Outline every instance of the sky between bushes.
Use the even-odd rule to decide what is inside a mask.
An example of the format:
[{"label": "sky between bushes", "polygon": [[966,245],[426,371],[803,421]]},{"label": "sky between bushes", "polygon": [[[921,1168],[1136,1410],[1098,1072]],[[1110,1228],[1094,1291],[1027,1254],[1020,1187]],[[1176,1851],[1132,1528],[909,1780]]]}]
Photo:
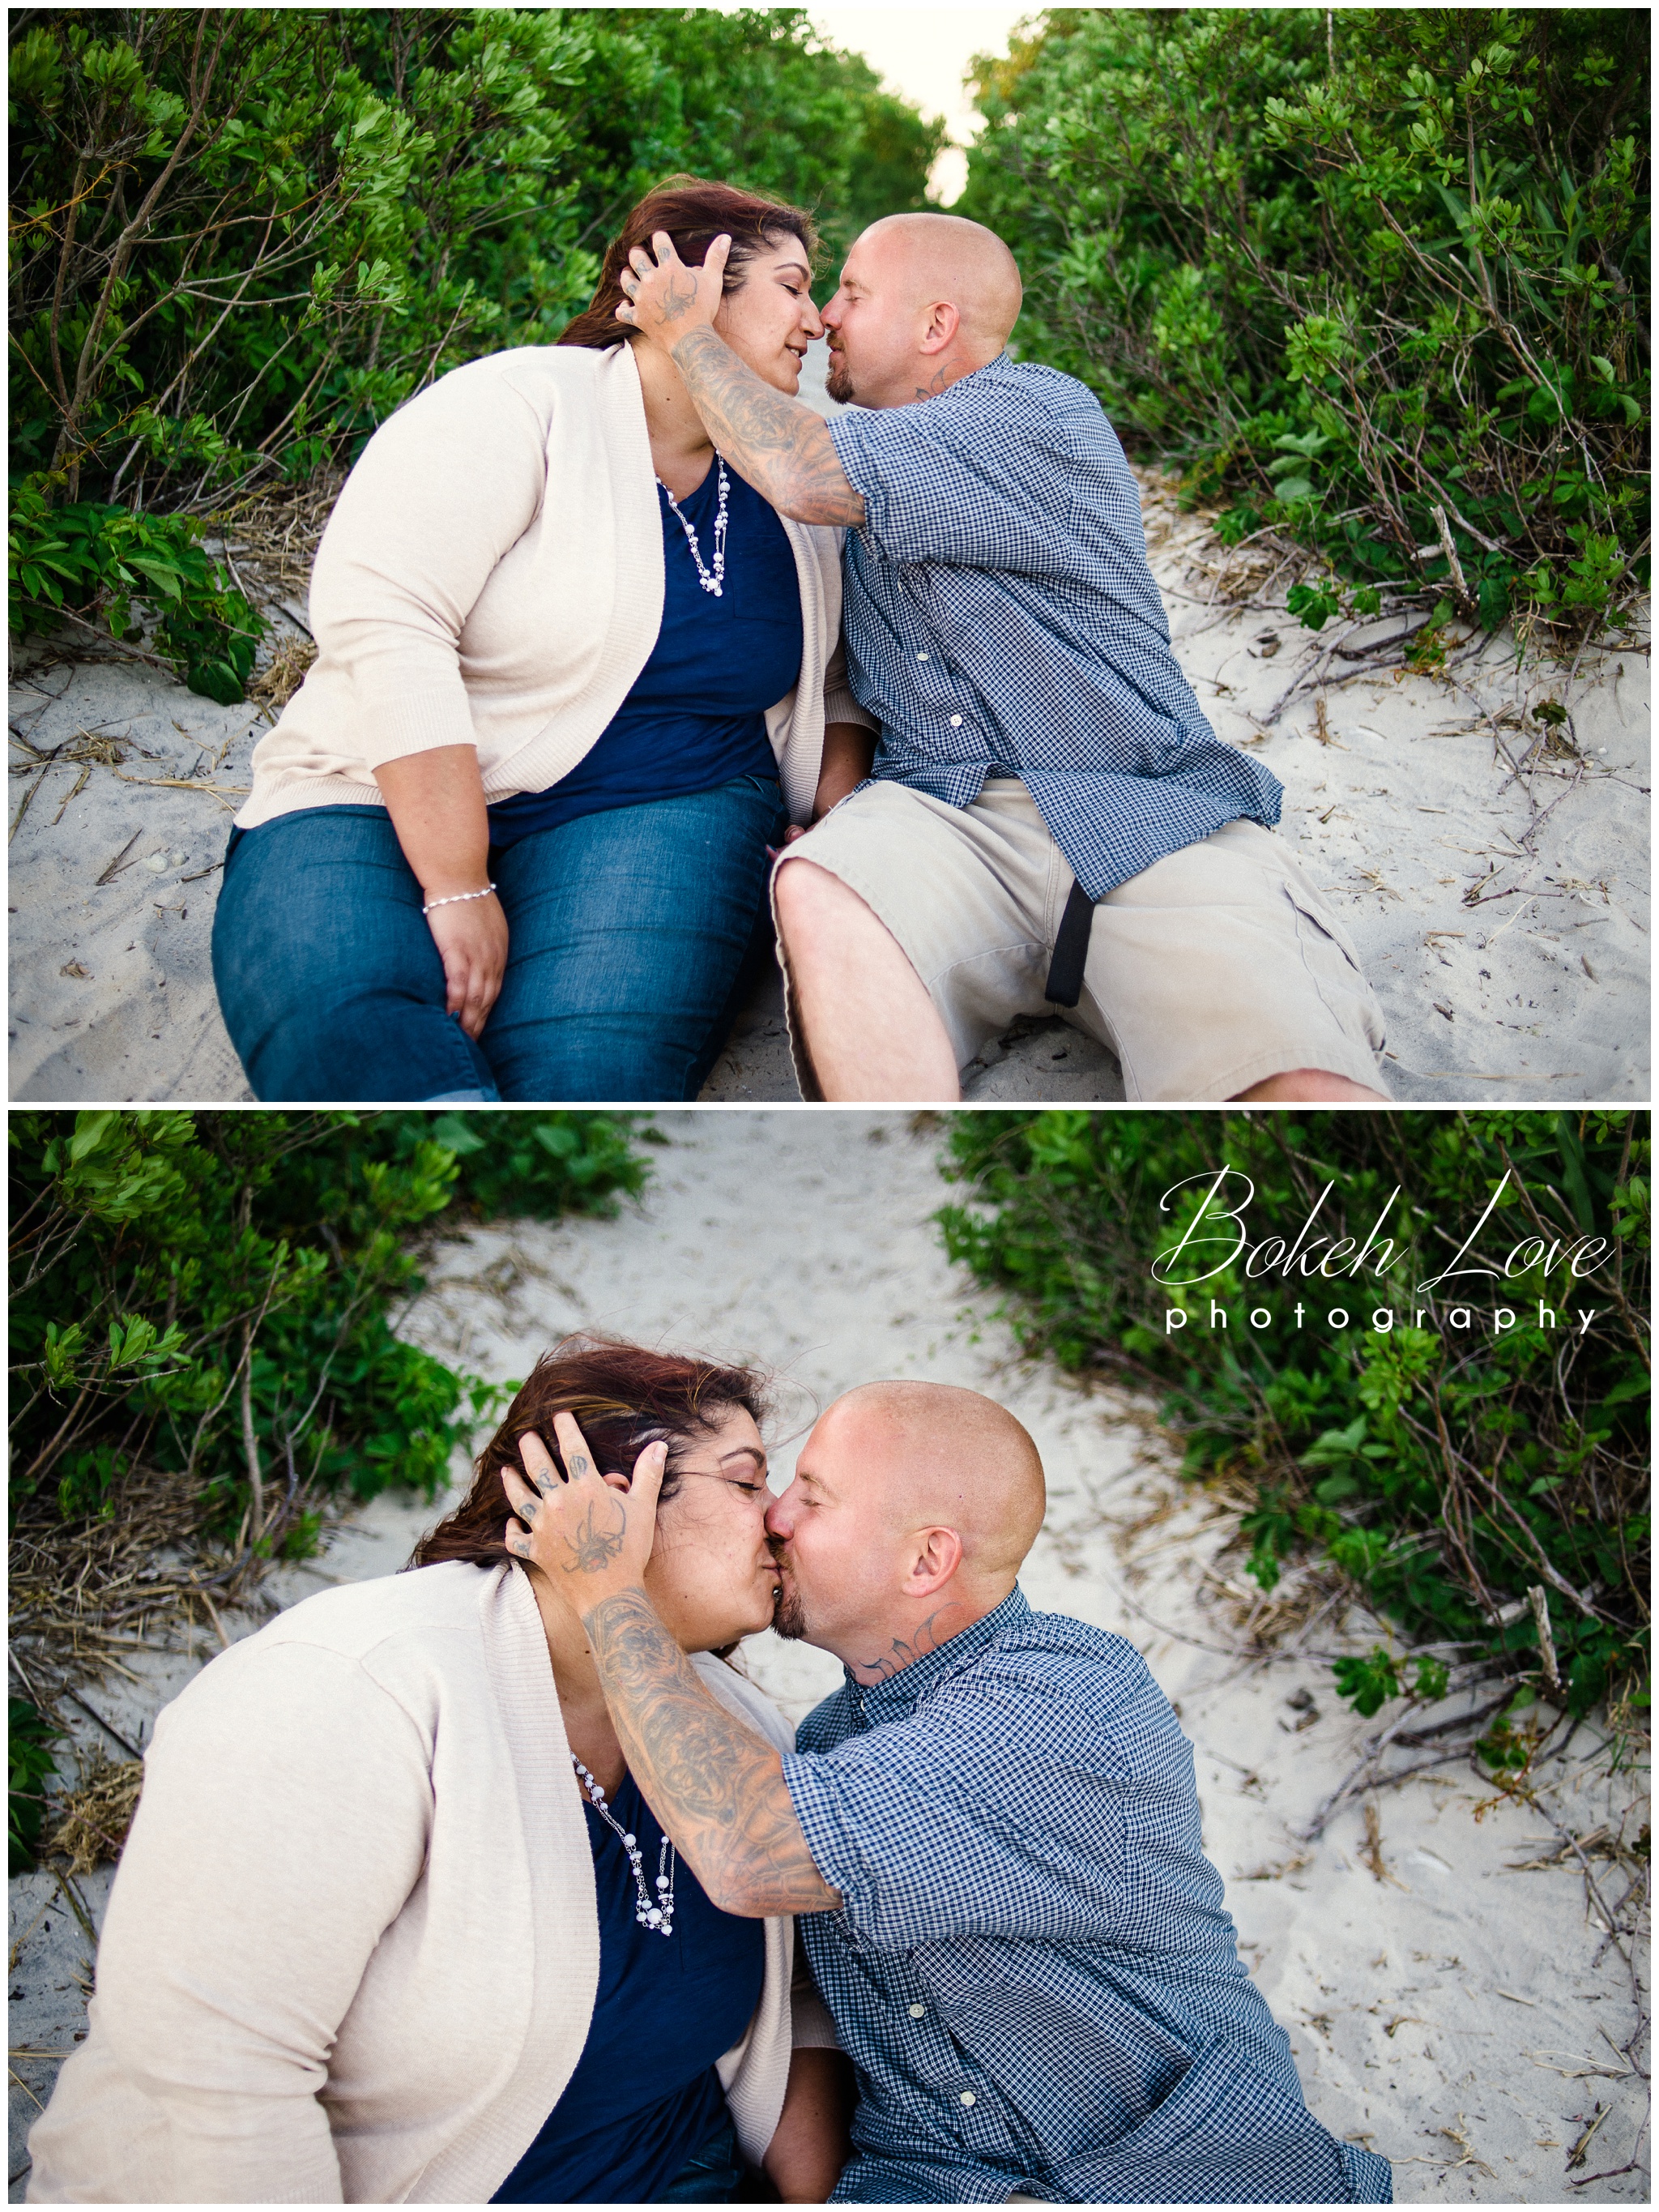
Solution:
[{"label": "sky between bushes", "polygon": [[813,8],[810,15],[815,27],[835,46],[862,54],[890,86],[918,105],[927,116],[944,115],[953,143],[939,156],[930,179],[935,198],[947,206],[958,196],[966,181],[965,146],[975,134],[980,121],[961,81],[971,58],[979,52],[1005,52],[1012,27],[1036,10],[1031,7],[965,7],[926,4],[877,8]]}]

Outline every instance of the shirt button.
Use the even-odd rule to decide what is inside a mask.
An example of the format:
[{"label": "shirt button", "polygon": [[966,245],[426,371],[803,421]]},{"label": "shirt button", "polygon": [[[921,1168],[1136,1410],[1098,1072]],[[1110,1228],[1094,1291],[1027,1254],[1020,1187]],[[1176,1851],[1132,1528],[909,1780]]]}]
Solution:
[{"label": "shirt button", "polygon": [[963,718],[959,714],[954,714],[950,719],[951,727],[960,727]]},{"label": "shirt button", "polygon": [[914,2019],[919,2019],[925,2016],[926,2009],[925,2006],[920,2003],[912,2003],[908,2008],[909,2016]]},{"label": "shirt button", "polygon": [[919,661],[927,662],[931,657],[925,652],[919,652],[916,657]]},{"label": "shirt button", "polygon": [[973,2106],[976,2101],[975,2093],[969,2091],[961,2092],[959,2102],[964,2106]]}]

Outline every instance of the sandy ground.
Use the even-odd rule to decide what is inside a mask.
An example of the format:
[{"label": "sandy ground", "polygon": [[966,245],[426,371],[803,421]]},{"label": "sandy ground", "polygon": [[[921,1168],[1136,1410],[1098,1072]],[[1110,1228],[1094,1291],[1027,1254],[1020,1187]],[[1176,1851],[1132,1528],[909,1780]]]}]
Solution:
[{"label": "sandy ground", "polygon": [[[1583,1881],[1569,1865],[1519,1870],[1559,1850],[1556,1821],[1577,1834],[1645,1818],[1636,1779],[1609,1778],[1589,1725],[1544,1772],[1534,1805],[1502,1797],[1460,1763],[1340,1808],[1316,1842],[1300,1836],[1380,1725],[1358,1722],[1332,1695],[1328,1656],[1373,1641],[1375,1623],[1314,1612],[1265,1658],[1241,1641],[1236,1559],[1221,1556],[1236,1520],[1224,1498],[1182,1485],[1146,1407],[1109,1390],[1085,1395],[1046,1369],[1021,1362],[990,1300],[944,1257],[931,1213],[952,1194],[934,1164],[939,1135],[896,1115],[680,1114],[660,1118],[668,1138],[647,1197],[616,1220],[495,1226],[442,1244],[408,1333],[443,1356],[495,1378],[520,1376],[551,1339],[584,1323],[774,1364],[784,1374],[791,1439],[775,1453],[776,1480],[786,1480],[812,1407],[876,1375],[915,1375],[985,1389],[1016,1410],[1039,1443],[1049,1474],[1050,1511],[1022,1579],[1031,1601],[1122,1633],[1144,1651],[1195,1747],[1207,1851],[1224,1878],[1245,1960],[1292,2041],[1310,2105],[1330,2128],[1389,2155],[1405,2203],[1644,2201],[1644,2170],[1597,2180],[1632,2160],[1644,2093],[1618,2052],[1635,2025],[1630,1975],[1589,1917]],[[80,2031],[92,1948],[47,1874],[12,1881],[12,2051],[63,2052]],[[394,1571],[434,1509],[384,1498],[337,1535],[316,1568],[286,1571],[275,1595],[289,1602],[325,1582]],[[207,1652],[199,1648],[88,1692],[88,1701],[132,1743]],[[797,1717],[840,1679],[826,1656],[765,1636],[744,1647],[751,1672]],[[11,2177],[21,2195],[23,2131],[54,2076],[52,2057],[13,2057]],[[108,1874],[78,1885],[89,1923],[98,1921]],[[1567,2164],[1593,2121],[1596,2130],[1576,2170]]]},{"label": "sandy ground", "polygon": [[[1355,939],[1383,1006],[1389,1033],[1388,1085],[1398,1098],[1439,1103],[1640,1098],[1649,1095],[1648,650],[1586,653],[1577,668],[1536,667],[1518,678],[1512,636],[1468,645],[1447,677],[1365,678],[1350,655],[1398,625],[1309,634],[1283,611],[1289,573],[1241,549],[1230,561],[1201,519],[1179,514],[1162,478],[1143,477],[1149,547],[1182,662],[1219,736],[1257,750],[1286,787],[1282,830],[1304,853]],[[249,1096],[214,1001],[208,952],[218,860],[262,723],[252,708],[220,708],[145,665],[22,654],[10,694],[14,786],[10,855],[11,1097],[21,1100],[228,1101]],[[972,1102],[1120,1100],[1124,1093],[1115,1058],[1078,1029],[1053,1019],[1019,1023],[963,1073],[963,1096]],[[796,1099],[777,975],[769,973],[746,1005],[702,1096],[741,1104]],[[825,410],[822,349],[815,348],[802,394]],[[301,635],[291,618],[270,607],[274,642]],[[1533,711],[1552,700],[1571,717],[1552,730]],[[1297,678],[1318,679],[1283,702]]]}]

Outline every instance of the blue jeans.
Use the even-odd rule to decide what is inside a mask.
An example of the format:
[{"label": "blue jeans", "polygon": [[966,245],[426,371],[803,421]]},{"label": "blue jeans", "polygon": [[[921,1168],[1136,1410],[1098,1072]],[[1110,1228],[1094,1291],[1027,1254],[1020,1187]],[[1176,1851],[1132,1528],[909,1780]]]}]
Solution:
[{"label": "blue jeans", "polygon": [[718,1054],[750,977],[769,948],[767,848],[785,826],[776,782],[747,775],[708,792],[599,812],[531,836],[489,855],[510,937],[501,992],[476,1043],[447,1011],[444,968],[421,908],[422,893],[384,808],[339,805],[296,811],[231,837],[213,933],[213,970],[225,1024],[258,1098],[287,1102],[666,1101],[694,1098]]},{"label": "blue jeans", "polygon": [[671,2183],[653,2200],[660,2203],[731,2203],[736,2201],[746,2177],[732,2123],[727,2118],[704,2140]]}]

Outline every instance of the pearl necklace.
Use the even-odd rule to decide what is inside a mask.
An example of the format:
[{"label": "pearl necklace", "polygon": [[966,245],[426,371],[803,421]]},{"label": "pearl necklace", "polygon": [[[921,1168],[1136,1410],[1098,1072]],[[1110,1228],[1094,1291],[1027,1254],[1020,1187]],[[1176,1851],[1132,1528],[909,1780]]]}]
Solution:
[{"label": "pearl necklace", "polygon": [[654,1902],[647,1888],[642,1869],[642,1856],[635,1835],[625,1831],[606,1805],[605,1790],[574,1752],[572,1763],[590,1802],[601,1818],[621,1841],[632,1869],[637,1892],[635,1911],[636,1923],[655,1929],[665,1936],[672,1936],[675,1902],[672,1875],[668,1871],[673,1848],[665,1836],[661,1842]]},{"label": "pearl necklace", "polygon": [[724,462],[716,450],[718,505],[714,536],[714,565],[712,574],[704,565],[697,534],[666,485],[659,478],[659,487],[684,532],[703,590],[715,596],[722,596],[726,562],[725,547],[728,515],[729,480]]}]

